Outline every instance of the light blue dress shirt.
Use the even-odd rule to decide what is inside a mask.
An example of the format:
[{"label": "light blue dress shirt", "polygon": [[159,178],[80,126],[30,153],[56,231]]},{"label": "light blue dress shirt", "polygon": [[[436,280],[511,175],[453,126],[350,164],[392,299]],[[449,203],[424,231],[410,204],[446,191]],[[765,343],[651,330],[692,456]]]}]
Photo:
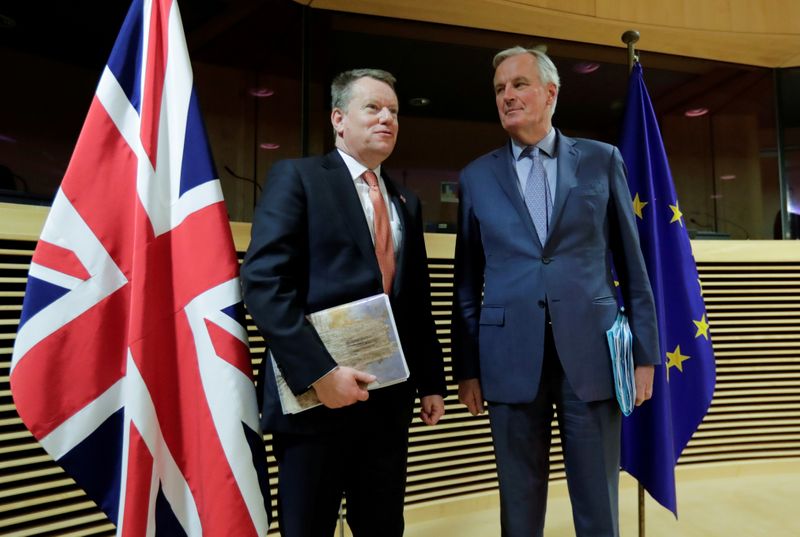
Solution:
[{"label": "light blue dress shirt", "polygon": [[[547,135],[535,145],[540,148],[540,154],[545,171],[551,195],[554,198],[550,201],[555,203],[555,197],[557,180],[556,131],[552,126]],[[518,144],[514,139],[511,139],[511,148],[517,174],[519,190],[524,199],[525,186],[533,162],[531,158],[526,158],[520,159],[521,154],[527,146]]]}]

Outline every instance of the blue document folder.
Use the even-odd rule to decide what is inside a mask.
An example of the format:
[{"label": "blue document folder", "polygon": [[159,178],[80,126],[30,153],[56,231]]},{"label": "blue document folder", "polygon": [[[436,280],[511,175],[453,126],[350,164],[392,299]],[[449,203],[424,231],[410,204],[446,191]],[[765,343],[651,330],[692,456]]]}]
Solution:
[{"label": "blue document folder", "polygon": [[624,309],[620,309],[613,325],[607,332],[607,338],[609,346],[616,396],[622,412],[625,416],[630,415],[634,407],[636,391],[634,372],[633,351],[633,338]]}]

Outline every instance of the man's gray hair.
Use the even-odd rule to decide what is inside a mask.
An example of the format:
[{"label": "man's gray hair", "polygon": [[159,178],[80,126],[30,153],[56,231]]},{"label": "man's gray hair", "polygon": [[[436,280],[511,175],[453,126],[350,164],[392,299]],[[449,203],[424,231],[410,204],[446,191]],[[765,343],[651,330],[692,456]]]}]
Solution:
[{"label": "man's gray hair", "polygon": [[518,46],[499,51],[493,58],[493,67],[496,69],[502,62],[511,57],[523,54],[529,54],[535,57],[537,61],[538,72],[540,80],[544,85],[552,83],[558,88],[560,88],[560,79],[557,68],[545,52],[535,48],[526,48]]},{"label": "man's gray hair", "polygon": [[351,99],[352,86],[358,79],[366,77],[371,78],[386,83],[394,90],[395,78],[391,73],[383,70],[362,68],[350,70],[341,73],[334,78],[331,87],[332,109],[339,108],[345,110]]}]

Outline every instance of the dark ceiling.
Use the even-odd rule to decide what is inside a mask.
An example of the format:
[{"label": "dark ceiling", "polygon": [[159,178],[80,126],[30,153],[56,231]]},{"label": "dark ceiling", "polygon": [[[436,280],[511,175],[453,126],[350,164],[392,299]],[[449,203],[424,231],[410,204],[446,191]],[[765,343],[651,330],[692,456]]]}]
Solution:
[{"label": "dark ceiling", "polygon": [[[481,121],[497,121],[491,89],[491,57],[496,50],[517,43],[528,45],[539,43],[535,38],[407,21],[400,25],[383,19],[308,9],[290,0],[183,0],[179,2],[192,61],[220,64],[291,77],[300,77],[302,41],[308,43],[309,76],[325,86],[335,73],[348,68],[369,66],[385,68],[396,75],[402,114]],[[5,0],[0,6],[0,46],[101,71],[129,5],[127,1],[83,0],[41,3],[28,0]],[[615,137],[626,89],[626,54],[623,48],[602,47],[546,40],[549,51],[561,71],[562,87],[555,122],[564,129],[592,133],[601,138]],[[771,75],[771,71],[704,61],[652,55],[643,57],[646,82],[659,114],[705,104],[701,100],[711,90],[732,87],[723,93],[731,99]],[[596,62],[600,68],[589,74],[580,74],[576,69],[579,63]],[[417,96],[431,100],[427,107],[413,107],[407,103]],[[726,98],[721,96],[713,106],[725,106]],[[305,39],[303,16],[307,9]]]}]

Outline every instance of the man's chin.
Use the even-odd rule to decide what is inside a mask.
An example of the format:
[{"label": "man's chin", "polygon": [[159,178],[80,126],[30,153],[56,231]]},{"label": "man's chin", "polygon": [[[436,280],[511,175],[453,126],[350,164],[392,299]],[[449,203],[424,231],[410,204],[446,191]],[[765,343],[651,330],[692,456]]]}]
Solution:
[{"label": "man's chin", "polygon": [[380,159],[381,163],[385,160],[390,156],[394,148],[394,144],[390,147],[377,147],[372,149],[372,155]]},{"label": "man's chin", "polygon": [[385,157],[388,157],[393,151],[395,146],[394,142],[390,143],[386,142],[388,143],[378,144],[374,147],[375,152],[378,153],[385,154]]},{"label": "man's chin", "polygon": [[521,130],[523,126],[520,122],[512,121],[502,121],[502,126],[506,132],[513,136],[516,133]]}]

